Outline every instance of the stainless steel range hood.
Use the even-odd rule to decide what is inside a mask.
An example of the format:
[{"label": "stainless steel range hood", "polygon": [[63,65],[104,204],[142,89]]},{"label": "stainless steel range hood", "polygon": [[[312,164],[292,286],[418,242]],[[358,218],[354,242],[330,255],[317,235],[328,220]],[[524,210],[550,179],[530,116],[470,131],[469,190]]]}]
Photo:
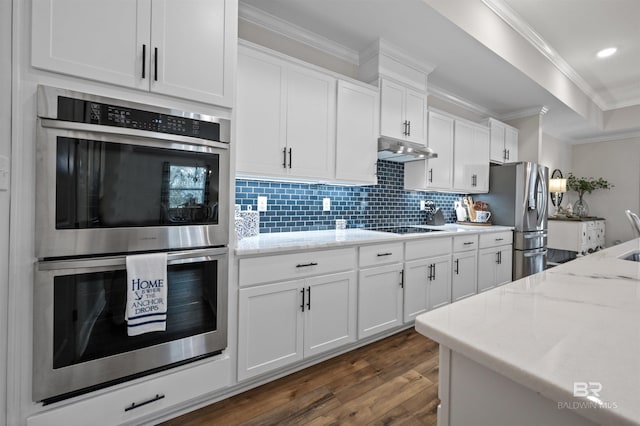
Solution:
[{"label": "stainless steel range hood", "polygon": [[378,139],[378,159],[399,162],[404,162],[428,159],[437,157],[437,154],[435,153],[429,148],[419,144],[384,136],[383,136]]}]

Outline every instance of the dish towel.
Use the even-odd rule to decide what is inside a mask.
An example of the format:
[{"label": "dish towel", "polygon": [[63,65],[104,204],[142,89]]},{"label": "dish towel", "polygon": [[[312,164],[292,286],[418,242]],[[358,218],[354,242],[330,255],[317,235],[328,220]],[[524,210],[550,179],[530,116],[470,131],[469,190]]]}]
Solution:
[{"label": "dish towel", "polygon": [[154,253],[152,254],[126,256],[127,280],[127,300],[125,314],[128,336],[134,336],[149,332],[166,330],[167,296],[167,253]]}]

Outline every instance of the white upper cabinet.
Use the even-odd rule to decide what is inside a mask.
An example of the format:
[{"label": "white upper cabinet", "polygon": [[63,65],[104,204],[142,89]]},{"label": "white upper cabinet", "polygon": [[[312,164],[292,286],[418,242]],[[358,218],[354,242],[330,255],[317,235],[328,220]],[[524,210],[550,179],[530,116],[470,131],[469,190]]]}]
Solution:
[{"label": "white upper cabinet", "polygon": [[505,138],[506,162],[518,162],[518,130],[507,125],[506,130]]},{"label": "white upper cabinet", "polygon": [[336,180],[365,184],[377,184],[377,134],[379,115],[379,92],[372,87],[371,88],[341,80],[338,83],[337,106],[336,153]]},{"label": "white upper cabinet", "polygon": [[237,137],[237,173],[242,176],[268,177],[313,180],[333,180],[335,173],[336,79],[329,75],[291,63],[263,52],[243,47],[238,56]]},{"label": "white upper cabinet", "polygon": [[287,113],[286,128],[288,168],[291,175],[306,178],[333,179],[335,164],[335,128],[336,94],[336,78],[311,70],[296,66],[291,66],[288,71],[287,88]]},{"label": "white upper cabinet", "polygon": [[428,146],[437,154],[436,158],[405,163],[405,189],[416,190],[451,190],[453,183],[453,162],[454,130],[454,119],[450,116],[431,111],[428,114]]},{"label": "white upper cabinet", "polygon": [[455,120],[454,152],[454,190],[466,193],[475,193],[488,192],[489,172],[489,131],[486,127],[478,125],[461,120]]},{"label": "white upper cabinet", "polygon": [[236,106],[236,116],[237,122],[236,145],[237,171],[269,176],[287,176],[286,145],[286,65],[282,62],[275,61],[269,56],[259,52],[246,53],[242,49],[238,56],[238,82]]},{"label": "white upper cabinet", "polygon": [[495,163],[518,162],[518,130],[499,121],[492,118],[489,118],[486,123],[490,130],[490,160]]},{"label": "white upper cabinet", "polygon": [[228,107],[232,106],[235,81],[233,77],[237,37],[237,2],[230,0],[114,0],[107,2],[96,0],[77,1],[73,0],[34,0],[32,12],[32,65],[37,68],[89,79]]},{"label": "white upper cabinet", "polygon": [[152,0],[151,48],[151,91],[159,93],[224,106],[232,107],[235,80],[233,76],[237,42],[236,30],[237,8],[235,1],[224,0]]},{"label": "white upper cabinet", "polygon": [[403,85],[386,79],[381,79],[380,88],[381,97],[380,122],[380,134],[394,138],[406,140],[424,145],[426,145],[426,107],[427,105],[426,94]]}]

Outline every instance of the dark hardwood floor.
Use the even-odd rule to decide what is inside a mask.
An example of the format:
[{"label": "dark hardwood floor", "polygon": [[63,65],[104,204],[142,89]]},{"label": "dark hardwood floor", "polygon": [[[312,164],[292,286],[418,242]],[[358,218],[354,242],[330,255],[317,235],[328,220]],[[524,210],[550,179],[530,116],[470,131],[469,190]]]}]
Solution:
[{"label": "dark hardwood floor", "polygon": [[238,425],[363,425],[436,425],[438,366],[438,344],[410,329],[251,390],[163,423],[164,426]]}]

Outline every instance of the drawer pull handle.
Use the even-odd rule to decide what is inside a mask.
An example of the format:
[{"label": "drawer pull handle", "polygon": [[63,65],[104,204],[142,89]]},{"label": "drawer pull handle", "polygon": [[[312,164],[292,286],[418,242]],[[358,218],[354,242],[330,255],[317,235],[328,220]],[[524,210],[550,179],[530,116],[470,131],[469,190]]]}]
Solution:
[{"label": "drawer pull handle", "polygon": [[139,403],[132,403],[123,410],[126,412],[143,406],[157,401],[165,398],[165,394],[157,394],[152,398],[146,401]]},{"label": "drawer pull handle", "polygon": [[299,268],[305,267],[316,266],[319,264],[315,262],[309,262],[311,263],[301,264],[297,264],[296,267]]},{"label": "drawer pull handle", "polygon": [[475,243],[473,242],[464,242],[463,245],[472,245]]},{"label": "drawer pull handle", "polygon": [[503,238],[496,238],[495,241],[502,241],[505,239]]},{"label": "drawer pull handle", "polygon": [[393,254],[392,252],[387,252],[385,253],[378,253],[377,255],[378,257],[389,256]]}]

